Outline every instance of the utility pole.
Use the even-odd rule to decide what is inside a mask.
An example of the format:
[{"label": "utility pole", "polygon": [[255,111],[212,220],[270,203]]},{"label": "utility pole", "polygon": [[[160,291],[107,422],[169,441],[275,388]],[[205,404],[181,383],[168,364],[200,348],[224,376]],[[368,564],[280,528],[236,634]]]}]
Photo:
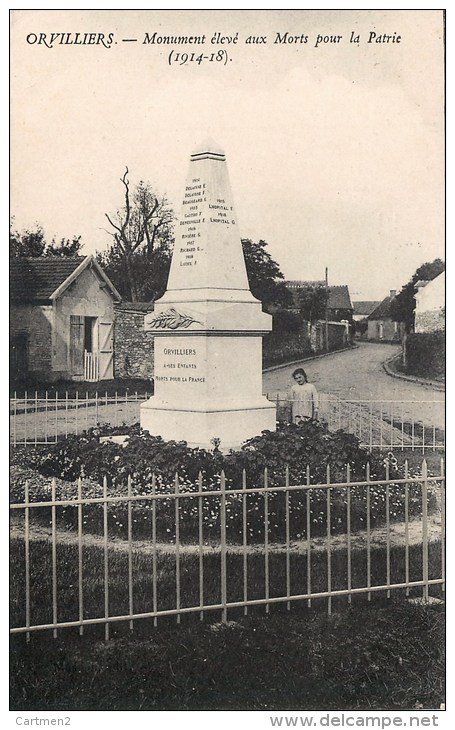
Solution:
[{"label": "utility pole", "polygon": [[325,269],[325,286],[326,294],[325,317],[325,349],[327,353],[329,350],[329,340],[328,333],[329,335],[328,318],[328,297],[329,293],[328,284],[328,266]]}]

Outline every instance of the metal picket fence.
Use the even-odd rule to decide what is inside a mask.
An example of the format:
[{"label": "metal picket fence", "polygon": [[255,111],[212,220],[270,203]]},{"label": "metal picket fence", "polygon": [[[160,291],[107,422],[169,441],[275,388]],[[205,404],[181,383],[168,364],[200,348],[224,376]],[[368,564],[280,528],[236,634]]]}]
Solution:
[{"label": "metal picket fence", "polygon": [[116,427],[124,424],[131,425],[139,421],[141,403],[149,398],[150,394],[129,393],[109,395],[105,393],[86,394],[82,396],[77,393],[70,396],[67,392],[51,396],[46,393],[43,398],[36,392],[32,394],[25,393],[24,397],[13,396],[10,400],[10,441],[13,446],[56,443],[60,439],[71,434],[78,434],[104,422]]},{"label": "metal picket fence", "polygon": [[[418,400],[382,399],[375,397],[346,396],[322,393],[320,397],[319,418],[326,423],[331,431],[341,429],[358,437],[361,443],[368,448],[428,451],[445,450],[445,403],[443,398],[436,400]],[[77,434],[100,423],[108,423],[114,426],[129,425],[139,421],[140,403],[148,399],[149,394],[115,394],[111,396],[100,394],[68,397],[68,393],[41,397],[36,394],[27,394],[22,398],[13,397],[10,401],[10,440],[13,446],[55,443],[61,438],[71,434]],[[268,398],[277,404],[277,416],[279,420],[290,420],[290,404],[285,393],[269,393]]]},{"label": "metal picket fence", "polygon": [[[372,449],[418,450],[423,453],[428,450],[445,450],[445,402],[443,398],[423,400],[383,399],[375,395],[364,397],[358,395],[348,396],[339,394],[321,393],[319,397],[319,419],[327,424],[330,431],[343,430],[356,436],[362,445]],[[286,393],[268,394],[268,398],[277,404],[278,420],[291,421],[291,402]]]},{"label": "metal picket fence", "polygon": [[[445,584],[445,482],[443,461],[439,475],[430,476],[424,460],[417,475],[410,474],[407,465],[399,478],[391,477],[388,463],[384,479],[371,478],[368,466],[363,481],[353,481],[348,466],[345,481],[332,482],[330,466],[324,483],[312,483],[308,469],[304,484],[291,485],[288,469],[281,484],[271,482],[266,468],[261,486],[247,484],[245,472],[241,485],[229,483],[223,472],[215,489],[213,483],[204,486],[202,475],[192,488],[176,474],[174,485],[166,489],[154,475],[148,490],[137,493],[129,477],[124,494],[110,494],[106,477],[96,496],[83,496],[84,484],[79,480],[71,497],[57,498],[56,481],[49,482],[49,497],[35,502],[34,486],[25,482],[24,501],[11,504],[16,560],[12,573],[13,617],[12,635],[52,630],[54,638],[64,629],[78,629],[81,635],[91,626],[103,625],[105,638],[109,639],[113,625],[123,624],[133,630],[138,621],[151,620],[155,627],[162,618],[192,615],[204,620],[208,612],[226,622],[230,616],[260,608],[267,613],[279,606],[289,610],[297,603],[310,606],[324,601],[330,614],[333,602],[347,602],[400,592],[428,601],[431,594],[442,592]],[[62,527],[60,520],[64,511],[73,510],[72,528]],[[137,537],[140,517],[147,510],[146,536]],[[97,536],[86,527],[92,517],[99,526]],[[124,531],[121,539],[116,532],[121,527]]]}]

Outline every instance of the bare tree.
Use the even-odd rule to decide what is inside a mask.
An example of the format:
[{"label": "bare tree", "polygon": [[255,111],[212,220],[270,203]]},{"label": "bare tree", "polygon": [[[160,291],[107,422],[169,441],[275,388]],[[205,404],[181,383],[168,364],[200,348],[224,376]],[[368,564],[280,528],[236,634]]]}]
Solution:
[{"label": "bare tree", "polygon": [[158,196],[153,190],[149,183],[142,181],[131,191],[128,177],[129,171],[127,166],[121,179],[124,189],[124,206],[113,215],[105,214],[112,230],[107,232],[113,237],[114,242],[109,253],[112,259],[117,262],[117,268],[121,268],[126,279],[128,298],[132,301],[139,301],[143,296],[141,289],[141,277],[144,273],[144,268],[152,265],[153,255],[157,246],[169,248],[172,237],[172,229],[174,214],[166,198]]}]

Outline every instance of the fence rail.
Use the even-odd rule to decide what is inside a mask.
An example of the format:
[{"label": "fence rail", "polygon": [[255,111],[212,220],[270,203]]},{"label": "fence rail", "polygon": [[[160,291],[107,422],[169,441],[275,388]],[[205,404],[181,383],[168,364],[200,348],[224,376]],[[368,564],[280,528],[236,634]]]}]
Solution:
[{"label": "fence rail", "polygon": [[[325,393],[319,395],[319,419],[327,423],[329,430],[334,431],[341,429],[356,436],[362,444],[370,449],[387,449],[428,451],[445,450],[445,400],[412,400],[382,399],[378,397],[350,397]],[[285,392],[268,394],[268,398],[276,403],[278,420],[291,421],[291,401]]]},{"label": "fence rail", "polygon": [[[247,615],[251,607],[263,607],[267,613],[278,603],[289,610],[296,602],[310,606],[324,600],[329,614],[335,601],[363,596],[368,600],[378,593],[388,596],[400,590],[408,596],[418,591],[426,602],[431,593],[444,591],[445,480],[443,462],[438,476],[430,476],[423,460],[420,476],[410,476],[406,465],[403,477],[391,478],[388,465],[384,479],[371,479],[368,467],[363,481],[352,481],[349,465],[344,482],[332,482],[328,466],[326,483],[310,484],[309,471],[304,484],[291,485],[287,469],[282,484],[271,484],[266,469],[262,486],[249,486],[244,472],[241,486],[230,484],[222,472],[217,489],[203,483],[202,474],[192,487],[175,475],[175,484],[163,489],[154,476],[147,494],[136,494],[130,477],[123,494],[109,495],[106,478],[97,497],[85,497],[80,479],[71,498],[57,499],[55,479],[49,484],[50,499],[36,501],[28,481],[24,486],[24,502],[11,504],[13,544],[12,559],[13,635],[51,630],[55,638],[61,629],[78,628],[81,635],[89,625],[103,625],[105,638],[109,639],[112,625],[123,622],[132,630],[138,620],[151,619],[156,627],[160,618],[193,614],[203,620],[207,613],[219,612],[222,623],[239,608]],[[71,521],[72,530],[62,527],[62,520]],[[140,526],[146,512],[146,523]]]},{"label": "fence rail", "polygon": [[[331,431],[342,429],[357,436],[362,444],[369,448],[428,451],[445,450],[445,400],[390,400],[375,398],[350,398],[345,396],[321,393],[319,407],[319,418],[326,423]],[[53,443],[70,434],[77,434],[100,423],[109,423],[114,426],[131,425],[139,420],[141,402],[148,399],[149,394],[100,394],[69,397],[69,394],[40,397],[36,393],[22,398],[13,397],[10,402],[10,440],[13,446],[29,444],[33,445]],[[285,393],[269,393],[268,398],[277,404],[277,419],[290,421],[290,401]]]},{"label": "fence rail", "polygon": [[109,395],[105,393],[86,394],[82,397],[77,393],[71,396],[67,392],[63,394],[56,393],[52,396],[46,394],[40,398],[37,393],[27,394],[22,398],[14,397],[10,400],[10,441],[13,446],[24,445],[33,445],[54,443],[70,434],[78,434],[101,423],[107,423],[116,427],[124,424],[131,425],[139,421],[140,404],[149,398],[150,394],[129,393]]}]

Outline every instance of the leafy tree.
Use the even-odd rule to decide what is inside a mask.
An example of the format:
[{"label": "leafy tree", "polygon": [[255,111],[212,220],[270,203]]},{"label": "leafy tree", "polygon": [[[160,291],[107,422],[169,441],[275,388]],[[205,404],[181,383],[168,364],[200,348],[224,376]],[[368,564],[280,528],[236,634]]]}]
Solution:
[{"label": "leafy tree", "polygon": [[[123,298],[128,301],[153,301],[163,295],[166,289],[172,254],[171,243],[163,242],[149,253],[145,247],[130,256],[128,263],[121,251],[113,246],[106,252],[97,252],[96,258]],[[128,272],[134,282],[133,290],[127,276]]]},{"label": "leafy tree", "polygon": [[82,247],[81,236],[75,237],[74,235],[72,239],[61,238],[59,244],[56,243],[55,239],[52,240],[51,244],[48,244],[43,255],[48,256],[71,257],[79,255]]},{"label": "leafy tree", "polygon": [[62,238],[57,245],[55,238],[49,243],[46,242],[43,229],[38,223],[35,230],[27,230],[20,232],[13,229],[11,223],[10,232],[10,257],[15,258],[30,257],[35,258],[45,256],[75,256],[79,255],[82,245],[80,236],[69,239]]},{"label": "leafy tree", "polygon": [[309,285],[299,290],[298,296],[300,313],[303,319],[311,323],[313,323],[325,317],[326,308],[328,297],[328,292],[325,286],[319,285]]},{"label": "leafy tree", "polygon": [[284,283],[284,276],[281,271],[278,264],[272,258],[266,249],[267,244],[263,239],[256,243],[248,239],[242,239],[242,244],[249,284],[252,294],[263,303],[266,308],[271,306],[286,307],[291,306],[293,301],[291,292],[287,288]]},{"label": "leafy tree", "polygon": [[22,232],[15,231],[10,226],[10,256],[14,258],[19,257],[37,257],[42,256],[46,247],[44,232],[41,226],[37,224],[36,229],[32,231],[28,229]]},{"label": "leafy tree", "polygon": [[112,215],[105,214],[112,230],[108,231],[114,240],[107,252],[97,254],[98,260],[123,297],[131,301],[144,301],[157,298],[165,289],[170,262],[174,214],[165,197],[156,194],[149,183],[142,181],[132,190],[130,189],[129,172],[127,167],[121,179],[124,190],[124,205]]},{"label": "leafy tree", "polygon": [[419,281],[431,281],[437,276],[445,270],[445,264],[439,257],[431,262],[427,262],[421,265],[416,271],[408,283],[402,289],[391,303],[390,308],[392,320],[405,323],[405,328],[407,333],[413,330],[414,323],[414,312],[416,304],[415,297],[416,289],[415,284]]}]

